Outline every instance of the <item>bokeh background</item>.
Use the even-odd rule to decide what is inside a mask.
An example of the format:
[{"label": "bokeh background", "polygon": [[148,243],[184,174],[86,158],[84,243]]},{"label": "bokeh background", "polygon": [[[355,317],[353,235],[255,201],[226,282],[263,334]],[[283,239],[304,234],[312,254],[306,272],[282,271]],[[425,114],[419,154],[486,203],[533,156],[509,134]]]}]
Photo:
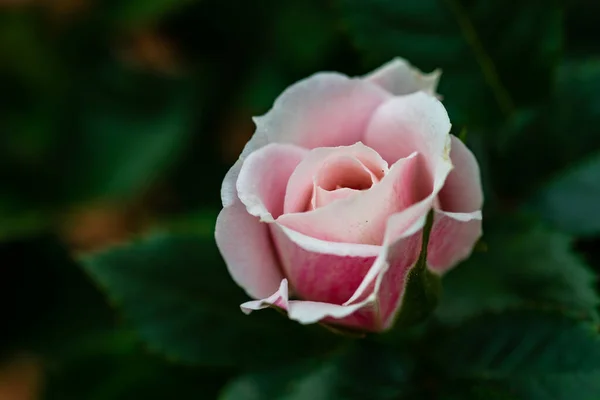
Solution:
[{"label": "bokeh background", "polygon": [[[245,398],[222,394],[253,356],[235,357],[217,353],[200,363],[194,355],[207,349],[176,347],[174,353],[162,350],[163,328],[138,326],[146,301],[123,306],[137,289],[154,298],[164,295],[139,288],[110,289],[112,276],[102,275],[103,261],[127,270],[133,265],[158,264],[181,276],[179,307],[206,302],[202,289],[218,298],[221,292],[211,287],[225,269],[212,241],[214,222],[220,207],[219,189],[223,176],[253,132],[251,116],[266,113],[278,94],[290,84],[321,70],[361,76],[399,55],[424,71],[443,70],[439,91],[453,123],[453,132],[463,138],[480,160],[486,197],[484,235],[472,259],[449,275],[446,290],[463,294],[464,302],[442,302],[440,318],[456,319],[469,313],[474,302],[495,306],[541,300],[562,292],[563,301],[577,309],[597,307],[595,275],[600,269],[600,3],[595,0],[259,0],[0,0],[0,329],[0,400]],[[179,243],[141,258],[119,253],[83,269],[86,257],[160,229],[191,233],[205,239],[202,246]],[[176,329],[202,341],[231,340],[237,353],[267,343],[230,336],[236,322],[215,333],[220,318],[238,322],[237,298],[223,313]],[[297,342],[290,342],[279,350],[299,354],[306,350]],[[156,315],[156,324],[178,324],[162,317],[169,313],[168,306]],[[183,283],[196,280],[205,283],[189,287]]]}]

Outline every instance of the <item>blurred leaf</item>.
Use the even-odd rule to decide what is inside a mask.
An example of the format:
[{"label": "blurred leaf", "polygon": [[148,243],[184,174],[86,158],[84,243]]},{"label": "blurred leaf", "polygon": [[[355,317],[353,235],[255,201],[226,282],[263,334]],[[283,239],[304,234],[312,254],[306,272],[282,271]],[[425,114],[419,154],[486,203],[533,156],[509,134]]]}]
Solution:
[{"label": "blurred leaf", "polygon": [[531,224],[526,220],[507,219],[504,215],[505,221],[487,221],[489,228],[484,228],[487,252],[475,252],[469,259],[443,278],[443,296],[435,315],[443,322],[454,323],[487,310],[501,310],[519,305],[544,305],[563,308],[587,316],[595,316],[599,298],[595,291],[596,277],[586,266],[580,257],[574,253],[571,247],[571,238],[565,234]]},{"label": "blurred leaf", "polygon": [[121,307],[125,316],[144,341],[153,349],[165,354],[168,358],[192,364],[217,366],[256,365],[308,356],[313,352],[331,351],[335,343],[333,335],[317,327],[304,327],[283,317],[271,310],[247,316],[241,312],[239,305],[247,299],[240,289],[234,284],[221,260],[212,238],[205,238],[195,235],[182,235],[157,234],[150,237],[94,255],[86,257],[83,261],[87,270],[105,290],[110,298]]},{"label": "blurred leaf", "polygon": [[543,218],[562,230],[577,235],[589,235],[600,233],[600,154],[581,165],[575,166],[553,180],[542,190],[538,193],[531,206],[541,214]]},{"label": "blurred leaf", "polygon": [[[32,94],[20,109],[12,110],[8,119],[7,133],[0,137],[0,177],[2,198],[0,204],[2,226],[0,236],[28,234],[52,224],[57,216],[76,203],[107,200],[115,201],[130,200],[143,194],[177,162],[192,135],[191,120],[196,112],[192,108],[193,97],[186,81],[179,78],[168,78],[135,72],[113,62],[103,62],[91,68],[85,68],[73,75],[69,88],[51,96],[38,98]],[[36,106],[25,106],[32,103]]]},{"label": "blurred leaf", "polygon": [[69,136],[77,150],[77,156],[65,165],[71,174],[70,185],[78,191],[72,197],[96,198],[101,197],[118,198],[138,193],[155,180],[157,176],[171,165],[185,148],[186,141],[190,136],[191,98],[185,82],[179,79],[161,78],[146,74],[142,74],[109,65],[92,74],[93,83],[83,83],[78,99],[84,106],[79,113],[81,134]]},{"label": "blurred leaf", "polygon": [[600,59],[592,58],[582,61],[568,61],[561,64],[557,72],[552,95],[545,104],[531,109],[521,110],[510,122],[508,128],[498,133],[502,140],[499,146],[499,153],[493,161],[495,168],[494,174],[498,185],[507,196],[512,198],[524,195],[535,196],[537,189],[544,189],[548,181],[558,174],[562,173],[574,163],[579,163],[596,152],[600,151],[600,138],[595,127],[600,124]]},{"label": "blurred leaf", "polygon": [[512,115],[516,107],[534,103],[547,95],[554,66],[558,58],[561,47],[561,20],[560,9],[556,1],[530,0],[509,5],[501,0],[490,1],[438,0],[409,1],[376,0],[368,2],[357,0],[339,0],[341,12],[350,34],[367,58],[369,66],[373,68],[397,56],[405,58],[421,69],[429,71],[440,67],[443,71],[439,91],[444,97],[444,101],[454,122],[474,124],[488,122],[490,118]]},{"label": "blurred leaf", "polygon": [[404,399],[418,391],[410,382],[414,367],[413,363],[406,355],[362,339],[348,351],[325,360],[320,360],[274,368],[261,372],[241,376],[226,387],[219,400],[286,400],[371,399],[376,400],[391,399]]},{"label": "blurred leaf", "polygon": [[533,312],[515,312],[491,314],[481,316],[444,335],[435,350],[435,356],[446,372],[452,376],[485,379],[501,380],[520,398],[533,399],[545,399],[550,398],[592,400],[600,394],[600,385],[597,380],[600,375],[600,338],[597,331],[593,326],[555,313]]},{"label": "blurred leaf", "polygon": [[[10,78],[15,78],[22,83],[26,90],[32,90],[42,92],[55,88],[56,83],[61,76],[60,60],[49,45],[48,39],[45,35],[44,26],[36,14],[15,8],[14,10],[4,8],[0,14],[0,79],[5,79],[10,88]],[[3,87],[3,92],[8,88]]]},{"label": "blurred leaf", "polygon": [[593,325],[552,312],[533,311],[512,311],[495,314],[485,314],[473,319],[443,335],[440,339],[435,355],[449,373],[455,376],[493,378],[530,377],[547,374],[585,373],[600,370],[600,338]]}]

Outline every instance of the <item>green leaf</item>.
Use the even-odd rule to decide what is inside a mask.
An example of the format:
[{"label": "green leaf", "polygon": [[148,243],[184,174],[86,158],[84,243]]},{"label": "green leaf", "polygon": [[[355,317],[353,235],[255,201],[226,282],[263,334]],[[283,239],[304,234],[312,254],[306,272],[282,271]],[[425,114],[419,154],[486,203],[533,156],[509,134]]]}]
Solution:
[{"label": "green leaf", "polygon": [[144,190],[172,165],[184,150],[191,131],[191,97],[185,81],[177,79],[159,78],[144,74],[137,74],[115,66],[108,65],[98,69],[93,75],[94,83],[86,85],[89,91],[82,91],[80,101],[85,105],[80,112],[79,126],[82,132],[67,137],[78,152],[66,166],[71,172],[67,175],[69,187],[75,189],[69,198],[127,198]]},{"label": "green leaf", "polygon": [[600,336],[591,324],[553,312],[533,311],[512,311],[495,314],[483,314],[444,334],[435,355],[447,371],[455,376],[489,378],[530,377],[551,374],[586,373],[600,370]]},{"label": "green leaf", "polygon": [[480,316],[457,328],[443,334],[434,351],[435,357],[446,372],[452,377],[488,380],[503,382],[506,387],[519,398],[530,399],[575,399],[590,400],[596,398],[600,393],[600,385],[597,380],[600,375],[600,339],[597,329],[589,324],[555,313],[516,311]]},{"label": "green leaf", "polygon": [[552,72],[561,48],[561,20],[560,9],[556,1],[529,0],[519,3],[519,7],[507,7],[504,1],[425,0],[416,2],[385,0],[377,0],[366,2],[358,0],[339,0],[343,20],[356,44],[366,56],[370,67],[375,67],[397,56],[405,58],[418,67],[428,71],[438,68],[443,70],[439,90],[455,122],[471,124],[485,122],[490,118],[512,115],[516,107],[534,103],[547,95]]},{"label": "green leaf", "polygon": [[218,366],[256,365],[308,356],[314,352],[324,352],[334,349],[337,338],[317,326],[303,327],[285,318],[272,310],[245,316],[238,306],[248,299],[233,282],[221,260],[213,240],[190,234],[171,235],[163,232],[99,254],[86,257],[83,261],[86,269],[104,289],[115,304],[119,305],[127,320],[149,347],[174,360],[192,364]]},{"label": "green leaf", "polygon": [[453,323],[488,310],[497,311],[521,305],[543,305],[563,308],[590,317],[596,316],[595,309],[599,302],[595,289],[596,278],[579,256],[574,253],[571,247],[572,239],[567,235],[536,225],[530,225],[529,221],[510,218],[503,221],[487,221],[490,227],[483,229],[486,233],[483,239],[487,248],[485,252],[477,251],[466,261],[447,274],[443,279],[443,296],[436,313],[439,320],[448,323]]},{"label": "green leaf", "polygon": [[333,356],[325,360],[314,360],[304,363],[281,366],[260,372],[241,376],[228,385],[219,399],[224,400],[284,400],[371,399],[375,400],[394,399],[404,399],[418,391],[410,382],[414,371],[414,363],[405,354],[362,339],[354,346],[344,353]]},{"label": "green leaf", "polygon": [[531,205],[543,218],[561,230],[577,235],[592,235],[600,232],[600,153],[584,163],[571,168],[553,180],[539,192]]}]

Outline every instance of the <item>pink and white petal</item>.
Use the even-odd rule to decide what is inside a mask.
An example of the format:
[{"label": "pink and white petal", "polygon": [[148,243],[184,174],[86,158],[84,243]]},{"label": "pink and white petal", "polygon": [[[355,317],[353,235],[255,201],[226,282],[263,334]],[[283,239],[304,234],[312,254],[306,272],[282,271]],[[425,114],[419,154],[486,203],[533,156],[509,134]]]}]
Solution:
[{"label": "pink and white petal", "polygon": [[477,211],[469,213],[455,213],[436,210],[434,222],[428,247],[428,267],[434,272],[441,274],[445,272],[468,257],[477,241],[481,237],[482,231],[482,218],[481,211]]},{"label": "pink and white petal", "polygon": [[297,297],[317,302],[336,304],[342,304],[355,292],[378,255],[381,247],[340,243],[331,243],[299,234],[274,223],[271,227],[273,241],[277,250],[282,268],[291,285],[291,290]]},{"label": "pink and white petal", "polygon": [[228,171],[225,176],[221,188],[221,198],[223,207],[228,207],[232,205],[239,200],[236,186],[238,177],[243,163],[243,159],[238,159],[234,164]]},{"label": "pink and white petal", "polygon": [[338,73],[317,73],[288,87],[276,100],[271,110],[261,117],[254,118],[257,130],[242,152],[242,158],[268,143],[289,143],[310,149],[329,146],[350,145],[361,140],[363,132],[375,109],[392,95],[378,86],[360,79],[353,79]]},{"label": "pink and white petal", "polygon": [[[377,297],[387,272],[391,267],[402,270],[401,274],[407,273],[413,266],[421,250],[415,248],[415,242],[420,236],[425,225],[427,215],[433,204],[432,195],[403,211],[392,215],[388,220],[385,232],[384,244],[382,250],[357,289],[345,304],[351,304],[363,298],[372,292]],[[390,272],[396,275],[397,272]]]},{"label": "pink and white petal", "polygon": [[364,138],[364,143],[375,150],[390,164],[415,152],[424,156],[428,165],[434,167],[440,157],[449,157],[451,142],[449,133],[451,126],[448,115],[442,103],[433,97],[422,92],[418,92],[405,96],[395,97],[385,103],[376,110],[367,128]]},{"label": "pink and white petal", "polygon": [[433,183],[429,178],[422,157],[415,153],[408,157],[400,160],[394,164],[387,175],[378,183],[374,185],[370,189],[344,199],[339,200],[329,205],[309,212],[285,214],[277,219],[278,223],[302,234],[329,242],[360,243],[364,244],[379,245],[383,244],[384,234],[388,218],[393,214],[399,212],[424,199],[432,192]]},{"label": "pink and white petal", "polygon": [[386,263],[387,267],[381,274],[375,293],[379,307],[383,329],[387,329],[392,325],[396,315],[401,308],[403,303],[409,274],[416,265],[419,258],[422,246],[423,229],[420,229],[410,235],[406,236],[389,247]]},{"label": "pink and white petal", "polygon": [[311,210],[323,207],[337,200],[341,200],[360,193],[360,190],[353,189],[347,188],[342,188],[335,190],[331,191],[325,190],[319,187],[315,187],[313,197],[311,201]]},{"label": "pink and white petal", "polygon": [[483,202],[483,193],[481,183],[480,170],[476,158],[468,148],[455,136],[451,135],[451,146],[450,157],[453,164],[454,168],[448,177],[444,186],[439,193],[439,206],[442,210],[453,213],[469,213],[481,209]]},{"label": "pink and white petal", "polygon": [[380,327],[375,325],[374,310],[371,302],[365,302],[348,306],[339,305],[321,302],[297,300],[289,300],[288,291],[288,283],[286,279],[283,279],[278,291],[265,299],[246,302],[241,305],[242,312],[248,314],[254,311],[272,307],[276,307],[286,310],[289,318],[303,324],[310,324],[318,322],[331,323],[348,327],[357,328],[368,331],[378,331]]},{"label": "pink and white petal", "polygon": [[235,282],[246,291],[248,295],[254,298],[261,298],[270,294],[276,289],[283,276],[271,242],[268,225],[260,222],[258,218],[249,214],[241,201],[237,200],[228,206],[221,210],[216,222],[215,237],[218,248],[224,259],[231,275]]},{"label": "pink and white petal", "polygon": [[334,190],[342,187],[358,189],[369,189],[377,179],[369,169],[365,167],[361,161],[354,157],[345,155],[337,155],[326,160],[313,178],[314,187],[320,187],[326,190]]},{"label": "pink and white petal", "polygon": [[314,178],[328,158],[333,157],[347,156],[352,157],[358,160],[379,178],[385,175],[388,171],[388,165],[377,152],[366,146],[361,142],[357,142],[349,146],[327,147],[313,149],[302,161],[293,172],[289,180],[286,191],[284,209],[284,213],[302,212],[306,210],[306,206],[309,202],[313,191]]},{"label": "pink and white petal", "polygon": [[396,96],[409,94],[420,91],[423,91],[430,95],[435,95],[439,79],[441,75],[441,70],[435,70],[427,75],[423,73],[404,59],[398,57],[367,75],[365,79],[380,86],[384,89]]},{"label": "pink and white petal", "polygon": [[261,221],[271,222],[283,213],[286,188],[289,179],[292,173],[304,157],[308,154],[308,150],[289,144],[272,143],[250,154],[243,163],[236,184],[238,197],[245,206],[249,214],[259,217]]},{"label": "pink and white petal", "polygon": [[245,314],[249,314],[253,311],[259,310],[275,306],[284,310],[288,311],[289,300],[288,287],[288,283],[287,279],[282,279],[279,286],[279,289],[271,295],[266,295],[262,297],[269,296],[262,299],[250,301],[244,303],[240,306],[242,310]]}]

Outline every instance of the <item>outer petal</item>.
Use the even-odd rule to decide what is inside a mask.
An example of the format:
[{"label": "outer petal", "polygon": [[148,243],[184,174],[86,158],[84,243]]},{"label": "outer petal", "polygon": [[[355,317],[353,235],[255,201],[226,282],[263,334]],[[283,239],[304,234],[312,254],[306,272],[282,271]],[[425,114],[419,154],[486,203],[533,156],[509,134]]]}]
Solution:
[{"label": "outer petal", "polygon": [[275,239],[286,273],[291,279],[306,284],[291,288],[297,296],[311,298],[311,301],[288,301],[288,281],[283,282],[276,293],[262,300],[245,303],[241,306],[245,312],[265,308],[273,305],[287,310],[289,318],[304,324],[309,324],[319,321],[328,322],[375,331],[380,330],[372,296],[350,305],[342,305],[361,282],[362,278],[380,252],[380,246],[325,242],[298,233],[281,226],[272,225]]},{"label": "outer petal", "polygon": [[[224,208],[218,216],[215,234],[217,245],[233,278],[251,297],[260,298],[273,292],[283,277],[271,240],[268,225],[260,222],[259,218],[272,219],[270,214],[279,212],[283,206],[283,191],[291,173],[307,151],[290,145],[272,145],[265,148],[250,157],[244,162],[238,161],[227,174],[223,183],[222,192]],[[240,194],[246,203],[242,203],[236,189],[236,181],[241,190]]]},{"label": "outer petal", "polygon": [[[294,294],[301,298],[319,302],[341,304],[349,299],[361,283],[364,277],[380,252],[379,246],[362,245],[362,249],[357,245],[342,243],[338,243],[338,249],[332,246],[330,242],[319,240],[306,235],[302,238],[304,242],[311,241],[315,249],[307,249],[297,242],[298,238],[290,235],[290,230],[280,226],[273,226],[272,231],[274,240],[284,272],[292,287]],[[343,246],[349,248],[345,255],[338,250],[344,250]],[[316,251],[320,247],[325,251]]]},{"label": "outer petal", "polygon": [[475,211],[471,213],[454,213],[437,210],[436,209],[434,223],[428,247],[428,265],[431,270],[438,273],[442,273],[446,271],[468,257],[471,253],[474,245],[482,234],[481,223],[482,216],[480,211]]},{"label": "outer petal", "polygon": [[482,234],[481,225],[481,209],[483,201],[479,167],[475,158],[468,148],[458,139],[452,135],[452,146],[450,154],[454,167],[438,197],[440,210],[436,210],[435,219],[428,251],[428,264],[431,270],[439,273],[443,273],[469,256],[474,245]]},{"label": "outer petal", "polygon": [[483,204],[483,193],[481,183],[480,170],[476,158],[468,148],[455,136],[451,135],[451,149],[450,156],[454,167],[439,195],[440,205],[441,209],[448,212],[473,212],[481,209]]},{"label": "outer petal", "polygon": [[228,207],[232,205],[238,201],[238,198],[236,184],[238,177],[242,167],[243,161],[242,159],[238,159],[235,164],[231,167],[225,176],[221,188],[221,198],[223,207]]},{"label": "outer petal", "polygon": [[[407,96],[395,97],[378,108],[369,124],[364,139],[364,143],[375,150],[390,164],[401,158],[406,157],[412,153],[417,152],[425,157],[428,166],[437,165],[437,158],[441,155],[449,153],[451,143],[449,134],[451,125],[446,111],[442,103],[433,97],[429,96],[422,92],[418,92]],[[435,171],[431,171],[432,176]]]},{"label": "outer petal", "polygon": [[365,79],[380,86],[394,95],[405,95],[420,91],[423,91],[431,95],[435,95],[438,82],[441,75],[441,70],[436,70],[428,74],[424,74],[419,70],[415,68],[402,58],[396,58],[366,76]]},{"label": "outer petal", "polygon": [[283,213],[284,201],[287,184],[293,172],[304,157],[308,154],[308,150],[289,144],[272,143],[252,153],[244,162],[236,182],[238,196],[247,208],[248,212],[266,222],[271,222]]},{"label": "outer petal", "polygon": [[[322,320],[325,318],[331,318],[335,320],[346,318],[365,306],[360,304],[349,306],[342,306],[334,304],[320,302],[295,300],[290,301],[288,295],[288,283],[286,279],[283,279],[278,290],[273,294],[265,299],[247,302],[241,305],[242,310],[246,313],[253,311],[275,306],[286,310],[290,319],[295,320],[303,324],[311,324]],[[360,326],[368,330],[368,326],[355,323],[354,326]],[[353,324],[344,324],[347,326]]]},{"label": "outer petal", "polygon": [[254,119],[257,128],[254,135],[242,152],[242,157],[269,143],[291,143],[310,149],[318,147],[327,147],[353,144],[360,140],[367,124],[375,109],[392,95],[376,85],[360,79],[352,79],[337,73],[318,73],[289,87],[278,97],[270,111],[263,116]]},{"label": "outer petal", "polygon": [[248,295],[254,298],[261,298],[269,295],[276,289],[283,276],[271,242],[267,225],[260,222],[258,218],[249,214],[243,204],[238,200],[221,211],[217,219],[215,233],[216,243],[235,282],[246,291]]}]

